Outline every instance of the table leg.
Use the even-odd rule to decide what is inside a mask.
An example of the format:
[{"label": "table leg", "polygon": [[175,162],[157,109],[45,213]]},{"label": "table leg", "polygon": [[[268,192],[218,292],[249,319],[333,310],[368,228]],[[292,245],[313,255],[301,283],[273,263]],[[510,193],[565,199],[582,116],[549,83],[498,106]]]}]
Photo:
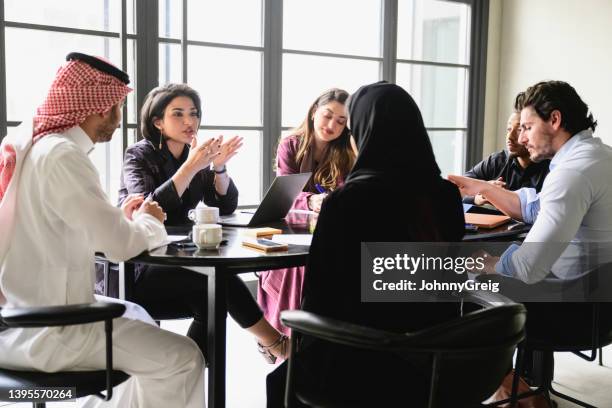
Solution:
[{"label": "table leg", "polygon": [[133,300],[133,296],[135,280],[135,264],[131,262],[125,262],[119,263],[119,275],[118,279],[119,283],[119,299],[126,300],[130,301]]},{"label": "table leg", "polygon": [[208,408],[225,408],[226,378],[226,315],[227,311],[226,298],[226,280],[223,274],[219,274],[218,267],[215,272],[207,276],[208,280],[208,297],[207,301],[208,315],[207,349],[209,362],[208,383]]}]

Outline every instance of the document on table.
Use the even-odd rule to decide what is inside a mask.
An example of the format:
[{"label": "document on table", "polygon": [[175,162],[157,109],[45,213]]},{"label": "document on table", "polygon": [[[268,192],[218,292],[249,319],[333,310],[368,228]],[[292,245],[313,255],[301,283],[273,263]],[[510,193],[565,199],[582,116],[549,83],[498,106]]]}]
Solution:
[{"label": "document on table", "polygon": [[295,245],[311,246],[312,234],[281,234],[279,235],[273,235],[272,240],[274,242]]},{"label": "document on table", "polygon": [[175,242],[185,240],[187,239],[187,235],[168,235],[168,242]]}]

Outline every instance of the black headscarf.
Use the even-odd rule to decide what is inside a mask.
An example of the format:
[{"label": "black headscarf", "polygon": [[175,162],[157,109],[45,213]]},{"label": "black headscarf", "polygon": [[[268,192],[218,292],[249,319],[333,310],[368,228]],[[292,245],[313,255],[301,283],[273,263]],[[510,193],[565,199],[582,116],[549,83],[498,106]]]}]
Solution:
[{"label": "black headscarf", "polygon": [[[432,147],[418,106],[409,94],[399,86],[384,81],[360,87],[349,99],[348,108],[351,130],[359,151],[356,161],[347,181],[368,178],[372,176],[383,176],[387,178],[409,178],[411,183],[428,185],[430,181],[439,179],[441,172],[436,162]],[[409,177],[416,174],[419,177]]]}]

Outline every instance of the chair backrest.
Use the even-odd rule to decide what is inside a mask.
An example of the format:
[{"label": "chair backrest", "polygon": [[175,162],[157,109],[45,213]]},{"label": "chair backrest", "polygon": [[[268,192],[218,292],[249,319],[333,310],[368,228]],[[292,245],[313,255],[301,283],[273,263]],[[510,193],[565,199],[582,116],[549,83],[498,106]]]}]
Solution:
[{"label": "chair backrest", "polygon": [[612,263],[604,264],[584,275],[577,278],[564,280],[553,278],[548,278],[534,284],[529,285],[517,280],[498,276],[493,278],[498,282],[503,293],[518,301],[524,302],[529,312],[526,331],[527,336],[525,346],[530,349],[549,351],[570,351],[595,349],[612,343]]},{"label": "chair backrest", "polygon": [[424,353],[437,360],[429,366],[427,373],[435,380],[434,390],[435,406],[456,406],[457,402],[461,402],[461,406],[477,405],[493,394],[512,365],[512,359],[516,346],[524,337],[524,327],[526,319],[526,310],[522,304],[510,304],[475,311],[453,320],[410,335],[402,348],[397,344],[396,352],[406,358],[423,358]]},{"label": "chair backrest", "polygon": [[[315,381],[304,380],[303,373],[292,376],[293,365],[290,359],[286,397],[291,400],[295,383],[298,398],[316,406],[353,406],[357,403],[362,405],[372,397],[379,401],[385,395],[392,400],[410,401],[415,404],[415,397],[422,401],[423,394],[415,395],[414,383],[418,381],[420,390],[430,381],[430,406],[442,407],[451,406],[477,406],[493,394],[512,365],[512,358],[517,345],[524,337],[526,310],[522,304],[508,303],[498,306],[492,305],[438,325],[416,332],[400,334],[352,324],[302,311],[284,311],[280,320],[297,333],[304,333],[315,338],[345,346],[353,350],[344,357],[335,349],[335,363],[354,367],[356,360],[364,372],[342,374],[334,373],[342,384],[331,393],[344,395],[344,397],[330,397],[325,387]],[[399,384],[410,379],[408,386],[412,391],[396,395],[387,393],[390,384]],[[354,383],[364,384],[364,380],[369,386],[357,388],[365,392],[355,392]]]}]

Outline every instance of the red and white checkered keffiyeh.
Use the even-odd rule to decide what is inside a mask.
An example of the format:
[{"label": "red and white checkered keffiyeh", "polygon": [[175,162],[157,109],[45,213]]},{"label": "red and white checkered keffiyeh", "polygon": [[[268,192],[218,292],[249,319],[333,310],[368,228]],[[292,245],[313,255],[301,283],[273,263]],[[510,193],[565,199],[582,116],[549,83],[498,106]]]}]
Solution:
[{"label": "red and white checkered keffiyeh", "polygon": [[108,111],[113,106],[120,102],[132,89],[113,76],[100,71],[79,60],[73,60],[60,68],[44,102],[37,110],[34,120],[33,139],[37,139],[47,134],[61,132],[82,123],[88,116]]},{"label": "red and white checkered keffiyeh", "polygon": [[[33,143],[43,136],[53,133],[59,133],[80,124],[90,115],[106,112],[123,99],[132,89],[113,76],[98,70],[79,60],[71,60],[59,69],[43,104],[37,109],[33,124]],[[16,155],[14,147],[7,142],[0,148],[0,203],[6,192],[16,165]]]},{"label": "red and white checkered keffiyeh", "polygon": [[[59,69],[43,104],[38,108],[33,121],[33,131],[28,129],[26,134],[9,135],[4,138],[0,147],[0,232],[0,264],[8,247],[12,233],[16,208],[17,184],[21,166],[32,145],[45,135],[62,132],[80,124],[89,116],[106,112],[125,98],[131,89],[116,77],[98,70],[79,60],[71,60]],[[2,295],[0,291],[0,306],[2,302]]]}]

